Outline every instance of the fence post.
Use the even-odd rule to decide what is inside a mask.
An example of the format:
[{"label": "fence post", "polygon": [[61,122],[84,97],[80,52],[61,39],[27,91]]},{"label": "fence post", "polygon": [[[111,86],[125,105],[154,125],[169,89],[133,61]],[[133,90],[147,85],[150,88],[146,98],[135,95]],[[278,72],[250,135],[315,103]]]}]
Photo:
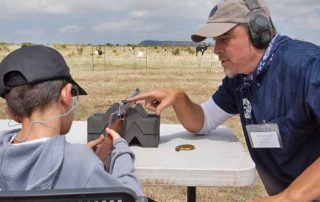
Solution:
[{"label": "fence post", "polygon": [[93,72],[94,70],[94,60],[93,56],[94,58],[93,46],[91,44],[92,54],[92,60]]},{"label": "fence post", "polygon": [[147,70],[147,54],[148,56],[147,51],[147,47],[149,46],[146,46],[146,57],[145,55],[146,59],[146,65],[145,63],[146,68],[146,72]]},{"label": "fence post", "polygon": [[106,45],[104,45],[104,71],[106,71]]},{"label": "fence post", "polygon": [[210,68],[210,73],[211,71],[212,65],[213,53],[212,51],[211,55]]},{"label": "fence post", "polygon": [[135,48],[133,52],[134,62],[134,71],[136,67],[135,60],[136,55],[135,54]]}]

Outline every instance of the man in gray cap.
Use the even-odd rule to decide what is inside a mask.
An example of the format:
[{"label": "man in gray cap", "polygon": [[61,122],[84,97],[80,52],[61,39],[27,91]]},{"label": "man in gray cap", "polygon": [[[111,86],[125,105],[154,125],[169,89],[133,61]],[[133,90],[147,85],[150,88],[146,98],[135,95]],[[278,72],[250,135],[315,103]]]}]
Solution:
[{"label": "man in gray cap", "polygon": [[[10,117],[21,124],[21,128],[0,132],[0,165],[5,165],[0,167],[0,191],[81,188],[110,187],[118,187],[125,186],[131,189],[139,196],[143,196],[138,180],[133,174],[133,167],[134,155],[129,148],[127,142],[122,138],[114,130],[106,129],[107,133],[113,137],[113,148],[109,174],[104,169],[104,165],[88,146],[67,143],[64,135],[68,133],[72,124],[77,103],[78,95],[86,95],[85,91],[74,80],[71,76],[69,68],[61,54],[52,48],[39,45],[33,45],[20,48],[12,52],[3,59],[0,64],[0,97],[5,99]],[[90,142],[89,147],[102,142],[104,137],[102,135],[98,140]]]},{"label": "man in gray cap", "polygon": [[155,111],[157,115],[165,108],[172,105],[178,118],[186,129],[192,132],[204,134],[213,129],[234,115],[239,114],[245,137],[250,154],[255,163],[258,172],[270,197],[256,200],[260,201],[310,201],[320,198],[320,83],[320,47],[313,44],[292,39],[277,33],[271,19],[269,10],[263,0],[222,0],[211,11],[206,25],[202,27],[191,37],[193,41],[199,42],[209,37],[215,39],[214,53],[217,54],[226,75],[218,89],[209,99],[200,105],[193,102],[182,90],[171,87],[161,88],[142,93],[128,101],[145,100],[146,107]]}]

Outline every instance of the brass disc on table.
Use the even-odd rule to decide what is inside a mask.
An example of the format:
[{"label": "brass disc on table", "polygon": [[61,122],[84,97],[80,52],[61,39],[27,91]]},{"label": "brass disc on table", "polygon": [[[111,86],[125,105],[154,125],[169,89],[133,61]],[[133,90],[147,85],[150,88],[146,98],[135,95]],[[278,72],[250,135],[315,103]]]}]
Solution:
[{"label": "brass disc on table", "polygon": [[175,150],[178,151],[190,151],[195,149],[194,145],[188,144],[184,144],[176,146]]}]

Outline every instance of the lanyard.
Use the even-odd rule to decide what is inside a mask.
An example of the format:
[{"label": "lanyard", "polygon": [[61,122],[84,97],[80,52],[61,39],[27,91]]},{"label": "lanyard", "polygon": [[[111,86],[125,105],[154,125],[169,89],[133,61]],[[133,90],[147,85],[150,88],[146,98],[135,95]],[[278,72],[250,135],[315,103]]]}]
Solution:
[{"label": "lanyard", "polygon": [[267,48],[259,62],[257,67],[255,71],[249,75],[243,77],[243,84],[240,86],[239,86],[238,90],[243,91],[251,86],[255,83],[259,83],[257,81],[260,76],[267,71],[273,59],[274,54],[281,43],[282,43],[288,40],[289,38],[285,36],[282,36],[278,34],[276,35],[275,35],[269,44]]},{"label": "lanyard", "polygon": [[270,65],[273,58],[274,54],[281,43],[285,42],[289,39],[288,37],[277,34],[271,41],[268,46],[264,54],[260,60],[257,67],[255,71],[249,75],[243,77],[243,84],[238,87],[237,90],[240,91],[242,102],[242,104],[243,112],[246,124],[251,124],[256,123],[249,98],[249,92],[250,87],[254,84],[258,85],[258,80],[261,75],[267,71]]}]

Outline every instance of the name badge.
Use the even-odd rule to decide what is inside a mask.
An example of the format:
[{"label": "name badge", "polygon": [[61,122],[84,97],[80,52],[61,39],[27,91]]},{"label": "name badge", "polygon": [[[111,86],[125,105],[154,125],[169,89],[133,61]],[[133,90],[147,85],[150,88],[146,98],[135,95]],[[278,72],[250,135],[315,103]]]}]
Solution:
[{"label": "name badge", "polygon": [[278,125],[274,123],[267,123],[265,124],[252,124],[246,125],[246,127],[249,137],[250,143],[252,148],[282,148],[282,143]]}]

